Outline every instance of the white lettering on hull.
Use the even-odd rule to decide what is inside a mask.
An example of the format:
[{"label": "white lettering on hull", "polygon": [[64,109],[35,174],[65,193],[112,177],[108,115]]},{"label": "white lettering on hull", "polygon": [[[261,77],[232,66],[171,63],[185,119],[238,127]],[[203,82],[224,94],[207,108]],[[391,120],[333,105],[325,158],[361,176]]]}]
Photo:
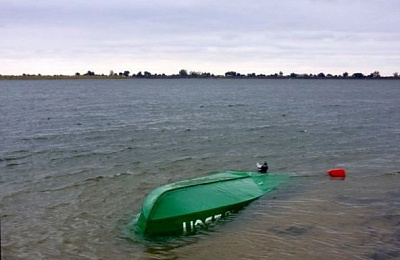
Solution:
[{"label": "white lettering on hull", "polygon": [[189,221],[182,222],[183,233],[185,234],[194,232],[197,229],[205,228],[209,226],[211,224],[217,221],[222,218],[222,216],[226,217],[232,214],[230,211],[228,211],[223,214],[218,214],[211,216],[205,218],[204,220],[200,219],[193,220]]}]

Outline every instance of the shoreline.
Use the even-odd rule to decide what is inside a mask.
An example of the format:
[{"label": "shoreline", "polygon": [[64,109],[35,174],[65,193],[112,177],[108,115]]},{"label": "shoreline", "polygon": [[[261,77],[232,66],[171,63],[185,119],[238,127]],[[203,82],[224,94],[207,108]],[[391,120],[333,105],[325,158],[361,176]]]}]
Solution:
[{"label": "shoreline", "polygon": [[0,81],[3,80],[124,80],[147,79],[256,79],[263,80],[267,79],[278,80],[341,80],[400,80],[400,77],[395,77],[391,76],[387,77],[382,76],[380,77],[365,77],[359,78],[348,76],[350,77],[342,77],[344,76],[336,77],[301,77],[281,76],[277,77],[273,76],[211,76],[179,76],[181,75],[162,76],[154,75],[146,77],[142,76],[127,76],[129,77],[121,76],[89,75],[91,76],[82,75],[78,76],[58,75],[51,76],[49,75],[18,75],[20,76],[12,75],[0,75]]}]

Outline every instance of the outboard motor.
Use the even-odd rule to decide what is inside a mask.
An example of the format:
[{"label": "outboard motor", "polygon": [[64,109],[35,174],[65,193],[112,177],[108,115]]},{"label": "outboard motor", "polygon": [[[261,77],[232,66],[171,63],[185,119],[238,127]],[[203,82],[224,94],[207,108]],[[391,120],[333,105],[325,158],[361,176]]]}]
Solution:
[{"label": "outboard motor", "polygon": [[257,162],[258,171],[261,173],[267,173],[269,166],[268,168],[268,163],[265,161],[263,165],[262,165],[258,163]]}]

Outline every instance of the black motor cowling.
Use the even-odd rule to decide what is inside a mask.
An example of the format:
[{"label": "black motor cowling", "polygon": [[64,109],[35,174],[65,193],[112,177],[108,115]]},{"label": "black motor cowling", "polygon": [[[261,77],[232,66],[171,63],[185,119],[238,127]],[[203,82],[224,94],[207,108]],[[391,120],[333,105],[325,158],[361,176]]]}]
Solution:
[{"label": "black motor cowling", "polygon": [[267,173],[269,166],[268,168],[268,163],[265,161],[263,165],[257,164],[258,168],[258,171],[261,173]]}]

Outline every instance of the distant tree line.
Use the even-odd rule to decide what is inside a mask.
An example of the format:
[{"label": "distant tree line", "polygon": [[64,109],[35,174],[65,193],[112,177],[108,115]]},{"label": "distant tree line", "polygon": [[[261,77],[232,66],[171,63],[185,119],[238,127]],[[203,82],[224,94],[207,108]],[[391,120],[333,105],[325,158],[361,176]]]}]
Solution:
[{"label": "distant tree line", "polygon": [[[136,74],[132,74],[127,70],[123,72],[116,73],[111,70],[108,76],[111,77],[122,77],[145,78],[215,78],[213,77],[222,78],[303,78],[319,78],[317,79],[326,78],[343,78],[365,79],[390,78],[399,78],[399,73],[395,72],[392,76],[386,77],[381,76],[379,71],[375,71],[367,75],[359,72],[354,73],[351,75],[347,72],[337,75],[321,72],[317,74],[295,73],[293,72],[286,75],[281,71],[277,73],[266,75],[267,74],[246,73],[248,74],[241,73],[234,71],[229,71],[221,75],[217,75],[207,72],[200,72],[192,71],[188,72],[186,69],[182,69],[176,74],[169,75],[163,74],[152,74],[151,72],[145,71],[144,72],[140,71]],[[98,75],[91,71],[89,71],[82,75],[87,76],[105,76],[103,75]],[[79,76],[80,74],[76,72],[76,76]]]},{"label": "distant tree line", "polygon": [[256,78],[279,79],[400,79],[399,73],[397,72],[393,73],[393,76],[381,76],[379,71],[375,71],[369,74],[365,75],[363,73],[357,72],[350,75],[347,71],[339,75],[329,74],[331,73],[325,74],[323,71],[317,74],[297,73],[292,72],[286,75],[281,71],[277,73],[267,75],[265,74],[248,73],[246,74],[234,71],[228,71],[222,75],[217,75],[207,72],[188,71],[185,69],[181,69],[177,74],[167,75],[163,73],[162,74],[152,73],[148,71],[140,71],[137,73],[132,73],[128,70],[116,73],[112,69],[108,75],[102,74],[97,74],[93,71],[89,70],[85,73],[82,74],[78,72],[73,76],[59,75],[48,76],[43,76],[40,74],[34,75],[25,73],[19,76],[4,76],[0,75],[0,79],[17,78],[30,78],[34,79],[39,78],[109,78],[181,78]]}]

